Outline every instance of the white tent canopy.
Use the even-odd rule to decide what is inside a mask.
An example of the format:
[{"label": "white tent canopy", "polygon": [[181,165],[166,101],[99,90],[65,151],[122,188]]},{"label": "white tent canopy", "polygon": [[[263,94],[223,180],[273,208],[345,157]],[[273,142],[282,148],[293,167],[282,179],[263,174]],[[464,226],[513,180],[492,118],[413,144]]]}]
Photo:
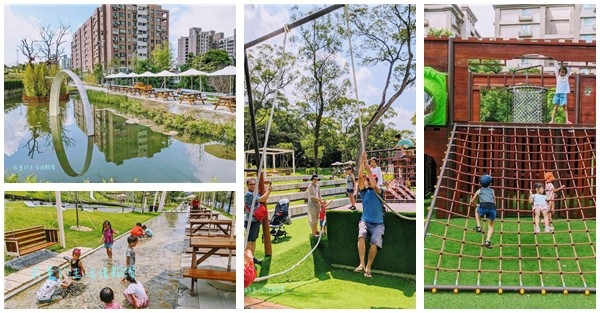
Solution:
[{"label": "white tent canopy", "polygon": [[179,76],[179,75],[166,70],[164,70],[160,72],[152,75],[152,76],[157,77],[175,77]]},{"label": "white tent canopy", "polygon": [[236,68],[233,66],[227,66],[227,67],[209,74],[207,75],[210,76],[235,76],[236,74]]},{"label": "white tent canopy", "polygon": [[187,70],[176,75],[179,76],[206,76],[210,74],[208,73],[191,68]]}]

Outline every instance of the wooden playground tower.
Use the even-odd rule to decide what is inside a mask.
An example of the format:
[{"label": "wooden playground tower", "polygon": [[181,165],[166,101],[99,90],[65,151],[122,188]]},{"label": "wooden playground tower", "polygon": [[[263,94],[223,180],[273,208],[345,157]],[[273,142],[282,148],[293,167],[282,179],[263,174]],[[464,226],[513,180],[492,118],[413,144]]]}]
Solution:
[{"label": "wooden playground tower", "polygon": [[[480,93],[483,88],[508,87],[527,84],[552,88],[556,86],[555,74],[476,74],[469,71],[469,63],[473,60],[507,60],[527,58],[531,55],[540,55],[567,64],[576,62],[588,68],[596,65],[596,42],[549,40],[485,39],[438,38],[426,37],[424,41],[424,65],[447,74],[447,117],[445,126],[425,126],[424,154],[429,161],[425,163],[426,188],[437,182],[445,188],[443,192],[437,192],[436,208],[456,205],[455,211],[461,211],[466,196],[459,193],[469,192],[473,185],[478,184],[477,178],[483,169],[502,173],[507,189],[519,193],[521,189],[528,189],[533,181],[543,180],[543,171],[556,170],[561,172],[563,178],[570,181],[570,193],[595,198],[595,192],[590,188],[589,177],[595,176],[593,167],[578,162],[578,158],[594,165],[595,152],[596,96],[595,73],[587,74],[579,73],[571,74],[569,83],[571,87],[567,107],[572,125],[550,124],[480,123]],[[444,175],[452,178],[462,173],[462,178],[449,182],[445,179],[441,184],[437,177]],[[511,153],[513,159],[509,170],[506,157]],[[533,160],[531,155],[541,155],[543,160]],[[483,150],[468,151],[476,145]],[[565,158],[558,160],[551,160],[554,155]],[[449,161],[454,161],[450,168],[444,165]],[[474,141],[468,136],[476,136]],[[441,173],[442,168],[446,168],[446,172]]]}]

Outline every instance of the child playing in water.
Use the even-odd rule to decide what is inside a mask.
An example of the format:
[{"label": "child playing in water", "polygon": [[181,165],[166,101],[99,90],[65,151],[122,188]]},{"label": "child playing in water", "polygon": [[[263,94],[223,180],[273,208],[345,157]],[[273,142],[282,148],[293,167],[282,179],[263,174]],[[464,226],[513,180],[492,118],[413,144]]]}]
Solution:
[{"label": "child playing in water", "polygon": [[132,235],[130,236],[129,236],[127,240],[128,244],[128,247],[126,251],[126,262],[125,276],[122,280],[123,283],[126,279],[128,275],[134,278],[135,278],[135,260],[136,260],[134,248],[137,244],[138,242],[138,238]]},{"label": "child playing in water", "polygon": [[50,269],[48,278],[37,292],[37,298],[39,302],[50,302],[61,299],[65,290],[72,284],[72,281],[67,278],[58,266],[54,266]]},{"label": "child playing in water", "polygon": [[69,261],[71,268],[68,275],[70,277],[74,280],[80,280],[85,274],[85,270],[83,264],[84,263],[80,260],[81,250],[77,248],[74,248],[72,254],[72,258],[65,257],[66,260]]},{"label": "child playing in water", "polygon": [[107,255],[109,260],[112,260],[112,248],[114,240],[113,235],[115,234],[119,234],[119,232],[115,230],[112,229],[111,223],[107,220],[106,219],[103,223],[102,238],[100,239],[100,243],[104,242],[104,246],[106,249]]},{"label": "child playing in water", "polygon": [[118,301],[114,301],[114,293],[112,289],[108,287],[106,287],[101,290],[100,294],[100,298],[104,304],[105,304],[104,309],[123,309]]},{"label": "child playing in water", "polygon": [[142,228],[145,234],[145,236],[149,237],[153,237],[153,233],[151,229],[149,228],[144,224],[143,226],[142,224]]},{"label": "child playing in water", "polygon": [[144,236],[144,230],[143,230],[141,222],[137,222],[135,227],[131,230],[131,235],[132,235],[139,238]]},{"label": "child playing in water", "polygon": [[548,203],[549,199],[548,195],[544,194],[544,185],[538,182],[534,185],[535,193],[530,190],[529,202],[533,204],[532,209],[534,212],[534,233],[540,233],[539,221],[540,217],[540,211],[543,215],[545,228],[545,232],[551,232],[552,230],[549,223],[548,210]]},{"label": "child playing in water", "polygon": [[135,277],[126,272],[125,279],[130,282],[129,286],[123,291],[124,296],[128,301],[134,308],[139,309],[148,307],[149,301],[146,291],[142,283],[136,280]]}]

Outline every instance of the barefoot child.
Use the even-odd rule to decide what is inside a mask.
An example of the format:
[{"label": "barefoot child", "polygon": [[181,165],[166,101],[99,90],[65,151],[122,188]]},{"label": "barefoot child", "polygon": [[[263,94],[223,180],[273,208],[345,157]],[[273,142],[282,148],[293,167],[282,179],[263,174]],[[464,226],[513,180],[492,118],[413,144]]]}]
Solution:
[{"label": "barefoot child", "polygon": [[476,198],[478,198],[479,202],[475,216],[477,225],[474,229],[477,232],[481,233],[482,231],[481,223],[480,219],[485,216],[487,216],[489,223],[486,239],[484,243],[484,247],[491,249],[491,237],[493,233],[494,223],[496,216],[496,207],[494,190],[490,186],[492,182],[492,176],[485,174],[480,177],[480,183],[481,187],[473,196],[470,201],[469,205],[472,205]]},{"label": "barefoot child", "polygon": [[136,246],[138,242],[138,238],[132,235],[127,238],[128,246],[128,247],[126,251],[126,262],[125,276],[122,280],[123,283],[126,279],[128,275],[133,278],[135,278],[135,260],[136,260],[134,247]]},{"label": "barefoot child", "polygon": [[81,254],[81,250],[77,248],[74,248],[72,254],[72,258],[64,257],[69,261],[71,268],[68,275],[70,277],[74,280],[80,280],[85,274],[85,269],[83,265],[83,263],[80,258]]},{"label": "barefoot child", "polygon": [[125,275],[125,279],[130,282],[129,286],[123,291],[123,294],[128,301],[134,308],[139,309],[148,307],[149,301],[146,291],[144,287],[141,282],[137,281],[134,277],[126,273]]},{"label": "barefoot child", "polygon": [[116,234],[118,235],[120,233],[117,231],[112,229],[111,223],[107,220],[106,219],[103,223],[103,225],[102,236],[100,240],[100,243],[104,242],[104,246],[106,249],[107,255],[109,260],[112,260],[112,248],[114,240],[113,235]]},{"label": "barefoot child", "polygon": [[62,298],[65,290],[72,284],[72,281],[67,278],[58,266],[54,266],[50,269],[48,278],[40,288],[37,292],[37,300],[40,302],[50,302],[58,300]]},{"label": "barefoot child", "polygon": [[354,194],[355,181],[356,181],[355,177],[353,173],[353,170],[351,166],[350,166],[346,168],[347,178],[346,177],[347,180],[346,191],[351,203],[350,210],[356,210],[356,200]]},{"label": "barefoot child", "polygon": [[540,213],[542,213],[544,219],[545,231],[550,233],[552,230],[549,224],[548,209],[548,202],[549,198],[548,195],[544,194],[544,184],[537,182],[534,187],[535,192],[530,191],[529,203],[532,203],[532,209],[534,213],[534,233],[539,233],[540,229],[539,225]]}]

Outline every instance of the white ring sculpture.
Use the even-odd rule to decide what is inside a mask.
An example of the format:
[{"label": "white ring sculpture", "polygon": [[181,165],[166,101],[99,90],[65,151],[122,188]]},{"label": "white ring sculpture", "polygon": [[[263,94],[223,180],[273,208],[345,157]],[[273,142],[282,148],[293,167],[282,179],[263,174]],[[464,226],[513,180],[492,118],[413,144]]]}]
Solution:
[{"label": "white ring sculpture", "polygon": [[[86,173],[90,165],[92,157],[93,151],[94,120],[91,108],[85,87],[79,77],[71,71],[67,70],[60,70],[53,79],[50,96],[50,106],[49,110],[51,131],[53,140],[53,144],[60,164],[66,174],[72,177],[79,177]],[[75,172],[71,166],[68,160],[61,136],[61,124],[59,118],[59,105],[60,91],[63,80],[69,77],[75,82],[82,101],[85,121],[85,126],[88,138],[87,150],[83,168],[80,173]]]}]

